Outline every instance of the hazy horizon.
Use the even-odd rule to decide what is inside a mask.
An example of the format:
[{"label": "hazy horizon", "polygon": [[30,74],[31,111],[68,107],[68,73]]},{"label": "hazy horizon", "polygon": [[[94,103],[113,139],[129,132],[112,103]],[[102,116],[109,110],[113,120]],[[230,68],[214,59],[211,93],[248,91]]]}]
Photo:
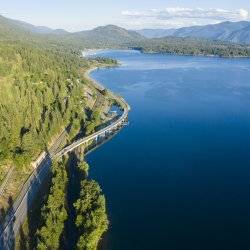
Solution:
[{"label": "hazy horizon", "polygon": [[[122,26],[124,25],[119,25],[111,23],[103,25],[98,25],[91,28],[84,29],[80,30],[73,30],[73,31],[66,29],[62,27],[53,27],[45,25],[38,25],[22,20],[14,18],[12,18],[2,14],[3,17],[16,21],[19,21],[27,24],[32,25],[36,27],[41,27],[48,28],[54,30],[64,30],[71,33],[85,31],[92,30],[99,27],[111,25],[120,27],[126,29],[135,31],[140,30],[152,30],[150,29],[155,30],[160,29],[164,30],[173,29],[184,28],[196,26],[201,26],[210,25],[212,24],[196,25],[189,25],[173,28],[163,27],[157,28],[149,27],[145,27],[132,29]],[[222,22],[215,23],[213,24],[218,24],[228,22],[226,21],[220,21]],[[244,21],[250,22],[250,20],[241,20]],[[241,22],[239,21],[229,21],[232,22]]]},{"label": "hazy horizon", "polygon": [[8,18],[26,22],[36,26],[43,26],[55,29],[62,29],[73,32],[92,29],[96,27],[111,24],[132,30],[145,29],[166,29],[186,27],[198,25],[216,24],[227,21],[250,21],[250,4],[245,0],[233,1],[221,0],[219,4],[217,0],[206,0],[201,3],[196,0],[185,0],[179,1],[175,0],[171,0],[167,3],[163,0],[149,0],[143,1],[143,6],[141,3],[128,0],[124,3],[111,0],[106,1],[101,3],[96,0],[89,2],[82,2],[78,0],[70,1],[63,0],[61,1],[57,0],[53,1],[45,0],[41,3],[28,0],[21,1],[15,0],[12,0],[1,3],[0,14]]}]

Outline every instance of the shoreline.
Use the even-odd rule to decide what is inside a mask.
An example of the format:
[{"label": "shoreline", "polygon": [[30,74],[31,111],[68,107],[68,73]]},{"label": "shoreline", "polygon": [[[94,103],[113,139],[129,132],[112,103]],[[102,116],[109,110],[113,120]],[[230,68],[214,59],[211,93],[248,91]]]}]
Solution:
[{"label": "shoreline", "polygon": [[[2,244],[8,236],[4,235],[12,225],[12,221],[15,216],[15,226],[23,224],[24,221],[27,215],[25,212],[19,213],[24,208],[27,203],[26,201],[29,197],[29,191],[34,189],[35,186],[37,188],[44,184],[43,182],[46,177],[49,170],[51,166],[51,161],[50,157],[46,157],[39,165],[36,169],[34,169],[27,180],[24,184],[18,196],[13,205],[13,210],[11,213],[7,212],[0,226],[0,249]],[[102,91],[100,90],[106,89],[94,79],[91,78],[89,74],[93,71],[99,67],[91,67],[85,71],[83,75],[97,90]],[[129,109],[129,105],[125,101],[124,99],[116,95],[109,91],[109,94],[117,101],[120,106],[124,108],[124,113],[120,120],[123,118],[125,113],[128,114]],[[16,235],[19,233],[15,230],[14,234]],[[39,178],[40,182],[33,180],[38,180]],[[119,120],[116,123],[120,122]]]},{"label": "shoreline", "polygon": [[105,87],[100,83],[96,80],[91,77],[90,74],[94,71],[100,68],[101,67],[93,66],[95,67],[90,67],[89,69],[85,71],[84,76],[84,77],[94,85],[94,87],[101,91],[105,89]]},{"label": "shoreline", "polygon": [[107,66],[93,66],[95,67],[91,67],[85,71],[84,76],[88,81],[90,81],[93,86],[100,91],[107,90],[109,94],[110,94],[112,98],[114,98],[123,109],[127,109],[129,112],[131,109],[131,107],[130,106],[123,97],[113,92],[109,89],[108,89],[99,82],[91,77],[90,74],[94,71],[98,69],[105,68],[110,68]]},{"label": "shoreline", "polygon": [[[167,55],[178,56],[182,56],[201,57],[216,58],[229,59],[250,59],[250,55],[248,56],[240,55],[230,56],[226,56],[215,54],[189,54],[173,53],[161,51],[146,51],[142,49],[130,48],[132,49],[120,49],[125,51],[129,50],[130,51],[137,51],[143,54],[156,54]],[[81,51],[84,58],[88,57],[89,56],[95,55],[99,52],[102,51],[113,50],[111,49],[103,48],[105,49],[93,49]],[[114,50],[116,50],[115,48]]]},{"label": "shoreline", "polygon": [[102,48],[104,49],[90,49],[82,50],[81,53],[82,51],[82,56],[85,58],[89,57],[87,56],[92,56],[97,54],[99,52],[109,50],[106,48]]},{"label": "shoreline", "polygon": [[147,55],[156,54],[162,55],[175,56],[179,56],[188,57],[186,56],[193,57],[202,57],[213,58],[230,59],[250,59],[250,56],[222,56],[215,54],[189,54],[173,53],[157,51],[150,51],[136,50],[139,51],[143,54],[149,54]]},{"label": "shoreline", "polygon": [[[103,67],[93,66],[95,67],[90,67],[89,69],[85,71],[84,76],[95,88],[101,91],[105,90],[106,88],[99,82],[91,77],[90,74],[94,71],[100,68],[104,68]],[[125,100],[125,99],[112,92],[109,88],[108,91],[108,92],[111,96],[113,98],[117,101],[118,106],[120,106],[124,111],[125,113],[126,108],[128,113],[130,111],[130,107],[128,103]],[[103,250],[107,249],[107,245],[106,247],[107,242],[106,238],[110,229],[109,225],[107,229],[98,240],[98,250]],[[113,134],[106,142],[106,140],[102,143],[99,145],[98,145],[92,149],[89,150],[85,153],[84,158],[93,151],[97,149],[102,146],[102,145],[108,141],[113,139],[114,135]],[[106,211],[107,216],[108,216],[108,212]],[[103,194],[105,198],[105,193],[103,193]],[[107,206],[106,209],[107,211]]]}]

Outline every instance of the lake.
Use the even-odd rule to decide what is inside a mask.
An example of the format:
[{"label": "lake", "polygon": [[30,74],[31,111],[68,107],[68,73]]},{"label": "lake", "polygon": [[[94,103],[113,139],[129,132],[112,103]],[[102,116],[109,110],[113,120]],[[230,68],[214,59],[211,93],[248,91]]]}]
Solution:
[{"label": "lake", "polygon": [[135,51],[102,51],[98,55],[114,58],[122,62],[120,67],[95,70],[91,76],[111,90],[122,95],[130,105],[129,125],[110,141],[89,155],[87,159],[91,167],[89,176],[100,183],[106,198],[110,224],[110,228],[104,240],[105,249],[114,250],[148,250],[163,249],[178,250],[250,249],[250,59],[226,59],[211,57],[176,56],[155,54],[145,54]]}]

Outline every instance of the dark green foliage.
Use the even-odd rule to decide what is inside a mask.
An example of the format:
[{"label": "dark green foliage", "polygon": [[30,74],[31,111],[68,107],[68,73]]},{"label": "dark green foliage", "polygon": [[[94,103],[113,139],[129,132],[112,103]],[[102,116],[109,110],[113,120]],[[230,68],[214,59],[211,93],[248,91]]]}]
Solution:
[{"label": "dark green foliage", "polygon": [[82,80],[80,78],[80,68],[86,66],[86,62],[75,55],[70,53],[66,50],[62,51],[55,49],[54,50],[34,47],[29,45],[15,42],[8,44],[3,41],[0,45],[0,126],[0,161],[6,159],[13,160],[18,165],[25,165],[35,157],[46,147],[48,142],[57,134],[61,132],[67,125],[74,122],[75,132],[85,119],[84,107],[83,88]]},{"label": "dark green foliage", "polygon": [[84,177],[87,178],[89,170],[89,166],[86,162],[82,161],[84,162],[80,162],[78,165],[79,170],[83,173]]},{"label": "dark green foliage", "polygon": [[96,57],[92,59],[89,60],[96,62],[99,62],[97,63],[102,64],[109,65],[109,64],[113,66],[116,65],[118,65],[118,61],[114,59],[110,58],[100,57]]},{"label": "dark green foliage", "polygon": [[96,181],[84,179],[81,183],[81,190],[80,197],[74,205],[76,210],[77,215],[76,220],[76,225],[78,229],[80,236],[77,245],[77,249],[86,250],[96,250],[99,242],[103,234],[108,228],[108,221],[106,211],[105,198],[102,192],[100,187]]},{"label": "dark green foliage", "polygon": [[189,38],[184,38],[169,37],[165,38],[153,39],[148,39],[148,40],[140,43],[136,49],[142,50],[143,52],[152,53],[164,53],[186,55],[216,55],[221,57],[225,57],[250,56],[250,47],[248,46],[217,41]]},{"label": "dark green foliage", "polygon": [[86,134],[88,135],[94,132],[95,132],[95,128],[100,124],[100,111],[98,110],[96,110],[92,112],[90,119],[86,124],[87,124],[85,130],[86,130]]},{"label": "dark green foliage", "polygon": [[[108,228],[108,220],[106,212],[105,198],[100,187],[97,182],[87,179],[89,167],[86,162],[82,161],[78,163],[79,175],[82,180],[80,184],[80,193],[79,197],[73,205],[76,215],[75,224],[77,249],[86,250],[96,250],[99,242],[103,234]],[[63,239],[68,228],[65,228],[65,223],[70,213],[68,210],[69,208],[67,188],[68,188],[68,176],[65,168],[66,164],[66,160],[58,163],[54,162],[52,167],[53,173],[52,182],[48,199],[42,210],[42,226],[37,232],[37,238],[38,242],[37,249],[43,250],[48,249],[60,249]],[[67,232],[68,236],[71,232]]]},{"label": "dark green foliage", "polygon": [[86,134],[88,135],[94,132],[95,132],[95,128],[100,124],[100,112],[98,111],[93,111],[91,115],[91,117],[89,121],[87,123],[86,130]]},{"label": "dark green foliage", "polygon": [[[69,134],[70,138],[74,137],[81,127],[85,127],[86,113],[90,116],[88,120],[88,133],[93,132],[100,121],[100,112],[96,107],[92,113],[91,110],[86,111],[86,97],[83,90],[84,81],[82,77],[85,69],[92,65],[116,64],[114,60],[100,58],[94,59],[95,63],[86,60],[80,57],[80,50],[85,44],[81,38],[77,38],[73,35],[35,34],[23,27],[17,26],[16,23],[0,16],[0,149],[0,163],[4,161],[13,162],[18,166],[25,166],[35,159],[41,151],[47,149],[50,142],[66,128],[71,128]],[[59,163],[53,163],[53,178],[47,202],[42,211],[42,225],[37,232],[38,245],[36,249],[59,249],[65,232],[64,226],[68,216],[67,211],[67,191],[68,179],[64,161]],[[80,244],[83,238],[90,241],[88,246],[97,246],[100,237],[107,228],[108,223],[105,211],[105,200],[100,188],[96,182],[84,180],[81,185],[81,194],[79,199],[76,203],[77,219],[77,226],[81,235]],[[80,163],[79,167],[83,173],[82,178],[86,178],[88,174],[88,167],[87,163]],[[81,210],[81,201],[88,201],[88,210]],[[87,225],[81,223],[82,216],[86,216]],[[137,34],[129,33],[132,37]],[[121,35],[126,34],[124,29]],[[89,201],[88,194],[92,197]],[[121,30],[117,30],[118,35]]]},{"label": "dark green foliage", "polygon": [[68,180],[64,161],[59,163],[53,163],[53,175],[52,184],[46,205],[43,207],[42,216],[43,225],[37,233],[38,240],[38,244],[37,249],[59,249],[60,243],[60,238],[62,237],[62,233],[64,228],[64,223],[67,218],[66,203],[65,196],[66,198],[66,188]]}]

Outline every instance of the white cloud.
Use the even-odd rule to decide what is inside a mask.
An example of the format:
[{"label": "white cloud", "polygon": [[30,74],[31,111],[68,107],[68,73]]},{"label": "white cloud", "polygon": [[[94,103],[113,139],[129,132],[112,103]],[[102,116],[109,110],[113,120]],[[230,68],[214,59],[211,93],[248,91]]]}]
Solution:
[{"label": "white cloud", "polygon": [[191,18],[189,19],[201,18],[223,20],[243,20],[248,19],[249,14],[247,10],[242,9],[236,10],[215,9],[211,9],[193,8],[195,9],[187,8],[183,8],[178,7],[174,8],[166,8],[162,10],[157,9],[153,9],[146,11],[139,12],[137,11],[123,11],[122,14],[124,16],[138,18],[142,18],[147,17],[161,19],[184,18]]},{"label": "white cloud", "polygon": [[216,9],[189,8],[172,7],[174,8],[157,9],[153,9],[145,11],[123,11],[122,14],[125,19],[128,25],[138,26],[170,27],[168,28],[175,27],[189,26],[198,24],[202,25],[212,23],[216,23],[224,21],[234,21],[249,20],[249,14],[247,10],[243,9],[234,10]]}]

